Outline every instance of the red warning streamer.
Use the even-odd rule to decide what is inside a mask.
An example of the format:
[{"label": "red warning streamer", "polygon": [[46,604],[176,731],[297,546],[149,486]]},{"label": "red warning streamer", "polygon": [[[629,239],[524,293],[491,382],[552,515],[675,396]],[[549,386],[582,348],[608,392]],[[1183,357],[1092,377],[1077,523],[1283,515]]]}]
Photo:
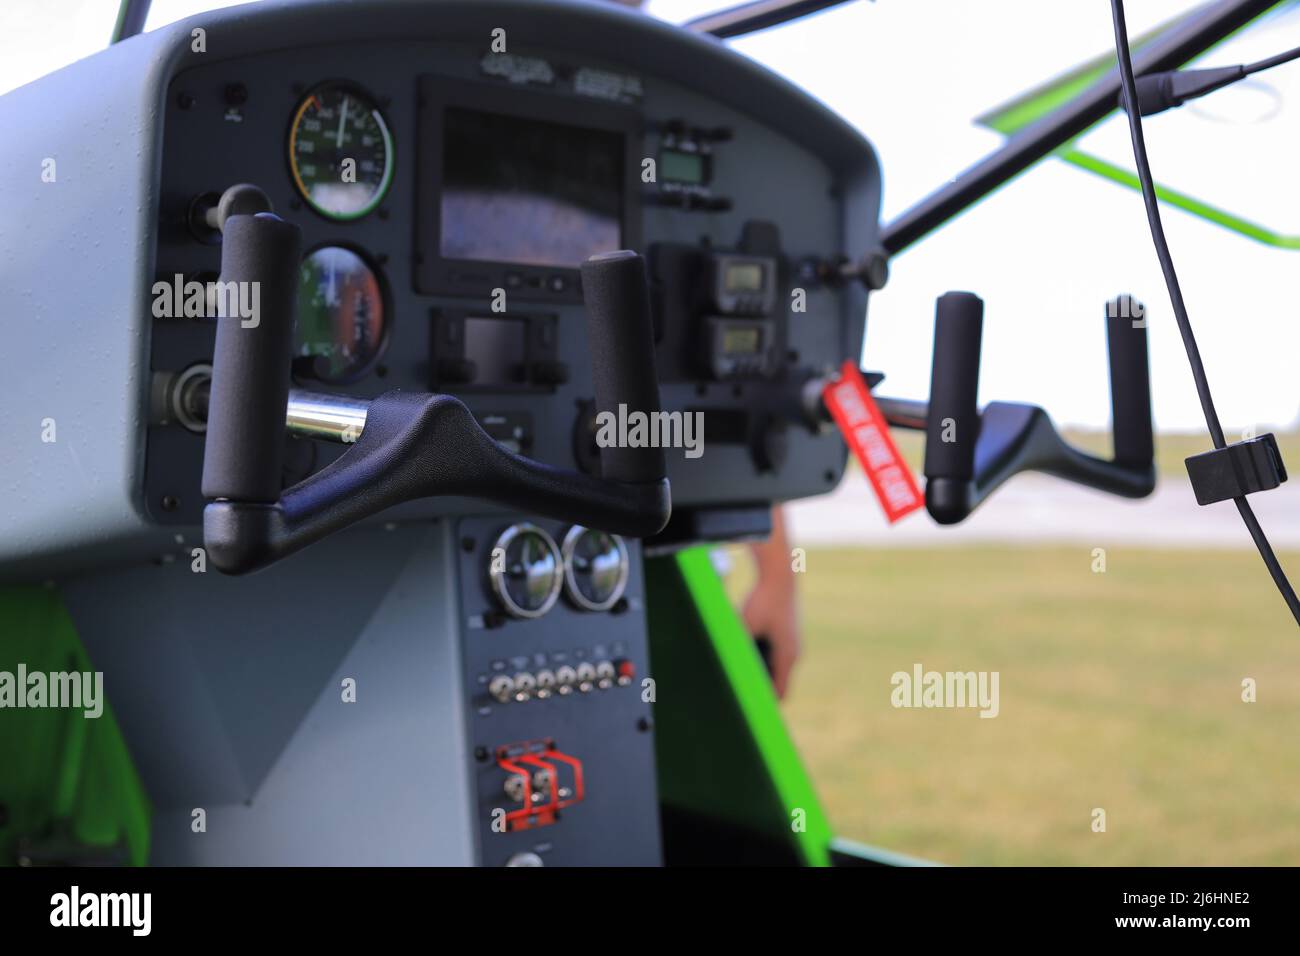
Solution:
[{"label": "red warning streamer", "polygon": [[846,360],[839,379],[826,385],[823,391],[823,401],[867,475],[890,524],[923,506],[924,498],[913,476],[893,441],[886,420],[876,404],[856,364]]}]

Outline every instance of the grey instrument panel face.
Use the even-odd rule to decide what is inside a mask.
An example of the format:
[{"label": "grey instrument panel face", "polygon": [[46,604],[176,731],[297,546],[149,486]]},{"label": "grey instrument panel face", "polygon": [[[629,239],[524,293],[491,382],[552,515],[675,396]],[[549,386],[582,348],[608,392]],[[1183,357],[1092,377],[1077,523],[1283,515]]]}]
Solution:
[{"label": "grey instrument panel face", "polygon": [[[569,527],[559,523],[506,516],[461,519],[457,531],[460,548],[460,619],[474,830],[481,865],[660,865],[661,859],[654,762],[651,679],[639,543],[627,542],[628,574],[621,600],[609,611],[582,609],[565,590],[541,617],[526,619],[504,614],[489,577],[495,560],[503,573],[521,581],[527,572],[514,548],[494,557],[494,545],[510,527],[530,526],[561,543]],[[531,773],[530,804],[536,812],[526,815],[516,770]],[[551,566],[544,550],[533,557],[544,574]],[[548,810],[553,795],[557,810]]]},{"label": "grey instrument panel face", "polygon": [[[218,239],[191,225],[197,199],[247,181],[265,190],[279,214],[301,226],[310,262],[301,287],[299,386],[371,398],[391,388],[444,391],[460,396],[492,434],[538,460],[569,469],[584,459],[592,392],[575,258],[609,247],[626,246],[646,254],[656,281],[657,360],[665,410],[704,413],[705,443],[699,458],[671,448],[668,456],[675,508],[786,499],[829,491],[842,473],[845,452],[839,438],[780,427],[781,458],[762,469],[753,448],[764,443],[763,425],[751,413],[766,404],[775,379],[797,369],[833,366],[860,340],[862,316],[852,317],[844,291],[807,287],[805,311],[791,309],[799,261],[862,251],[843,249],[845,205],[831,166],[808,149],[733,108],[659,77],[621,67],[603,55],[528,49],[525,38],[512,36],[511,56],[493,56],[485,43],[365,42],[283,49],[189,68],[172,79],[166,102],[154,281],[215,280],[221,260]],[[149,427],[143,505],[151,520],[166,524],[199,524],[202,437],[173,422]],[[152,319],[151,370],[175,375],[212,357],[213,322],[184,317]],[[284,479],[291,484],[338,456],[342,448],[293,440]],[[770,275],[742,260],[710,274],[710,250],[741,251],[742,235],[765,238]],[[436,499],[400,506],[395,518],[484,510],[482,504]],[[713,281],[729,283],[724,318],[698,292]],[[713,365],[702,358],[711,348],[729,353]],[[646,161],[653,159],[656,181],[645,182]],[[353,160],[347,183],[339,167]]]}]

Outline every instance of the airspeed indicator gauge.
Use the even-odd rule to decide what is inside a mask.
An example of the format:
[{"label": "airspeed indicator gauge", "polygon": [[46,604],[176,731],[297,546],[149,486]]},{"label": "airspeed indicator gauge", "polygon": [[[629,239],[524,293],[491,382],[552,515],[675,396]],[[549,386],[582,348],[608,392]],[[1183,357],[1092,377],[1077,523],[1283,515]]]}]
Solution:
[{"label": "airspeed indicator gauge", "polygon": [[368,215],[383,199],[392,180],[394,158],[391,134],[377,105],[371,97],[348,84],[330,83],[315,87],[296,109],[289,135],[289,161],[295,185],[313,210],[332,220],[352,220]]}]

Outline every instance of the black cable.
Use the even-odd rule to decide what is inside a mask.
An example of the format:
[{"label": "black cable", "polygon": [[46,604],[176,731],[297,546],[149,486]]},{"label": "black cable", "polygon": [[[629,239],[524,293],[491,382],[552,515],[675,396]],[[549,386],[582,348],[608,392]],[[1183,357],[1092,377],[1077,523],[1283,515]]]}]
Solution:
[{"label": "black cable", "polygon": [[[1135,78],[1139,112],[1144,116],[1151,116],[1227,87],[1250,76],[1300,58],[1300,47],[1251,64],[1187,70],[1177,69],[1145,74]],[[1121,95],[1120,106],[1124,107],[1125,102]]]},{"label": "black cable", "polygon": [[[1207,426],[1216,449],[1225,447],[1223,432],[1216,412],[1203,365],[1190,323],[1163,227],[1146,149],[1140,112],[1132,106],[1138,101],[1122,0],[1111,0],[1116,50],[1135,160],[1152,238],[1190,365]],[[1246,498],[1240,496],[1233,499],[1262,558],[1295,619],[1300,627],[1300,602],[1281,567]]]},{"label": "black cable", "polygon": [[1291,61],[1300,58],[1300,47],[1291,50],[1243,67],[1245,75],[1250,75]]}]

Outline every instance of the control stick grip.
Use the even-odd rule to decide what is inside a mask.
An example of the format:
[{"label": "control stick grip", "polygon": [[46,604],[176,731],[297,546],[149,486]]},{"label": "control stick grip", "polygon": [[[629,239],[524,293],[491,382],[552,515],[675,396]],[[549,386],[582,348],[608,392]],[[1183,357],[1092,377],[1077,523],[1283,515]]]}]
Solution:
[{"label": "control stick grip", "polygon": [[983,317],[983,301],[970,292],[949,292],[937,299],[931,379],[931,392],[927,419],[924,470],[927,479],[954,479],[964,482],[974,479],[975,449],[980,427],[977,400]]},{"label": "control stick grip", "polygon": [[[646,270],[643,258],[633,251],[623,250],[593,256],[581,265],[583,294],[588,320],[588,331],[597,414],[611,412],[617,425],[638,412],[648,417],[644,434],[650,435],[660,409],[658,382],[654,364],[654,348]],[[656,483],[666,478],[665,456],[661,447],[627,447],[620,426],[618,442],[600,447],[602,477],[607,480],[638,484]]]},{"label": "control stick grip", "polygon": [[299,228],[269,213],[232,216],[224,222],[221,271],[218,288],[218,318],[201,490],[205,498],[271,504],[280,500],[285,427],[302,237]]},{"label": "control stick grip", "polygon": [[1127,294],[1107,303],[1107,334],[1111,391],[1114,460],[1120,465],[1148,466],[1153,462],[1154,450],[1145,310],[1140,302]]}]

